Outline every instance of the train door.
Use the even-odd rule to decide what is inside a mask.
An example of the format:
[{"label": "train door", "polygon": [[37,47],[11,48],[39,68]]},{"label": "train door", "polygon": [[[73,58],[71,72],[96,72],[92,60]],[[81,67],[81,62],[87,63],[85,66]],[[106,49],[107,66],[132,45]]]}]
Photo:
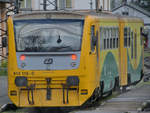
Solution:
[{"label": "train door", "polygon": [[131,31],[131,59],[133,63],[133,67],[136,68],[137,64],[137,34],[136,30],[137,29]]},{"label": "train door", "polygon": [[97,40],[96,45],[96,61],[97,59],[96,68],[96,75],[97,85],[99,88],[99,81],[100,75],[99,77],[100,73],[100,31],[99,27],[100,29],[99,24],[98,22],[96,25],[96,36]]},{"label": "train door", "polygon": [[136,26],[136,28],[132,29],[131,34],[131,62],[132,66],[131,77],[131,83],[136,82],[134,81],[138,81],[140,80],[142,75],[141,76],[143,67],[142,62],[143,54],[142,49],[143,51],[142,46],[142,41],[140,35],[141,35],[140,32],[140,26]]},{"label": "train door", "polygon": [[132,52],[131,57],[133,64],[133,68],[136,69],[137,65],[137,29],[134,29],[131,33],[132,37],[131,35],[132,39],[132,44],[131,42],[132,49],[131,54]]},{"label": "train door", "polygon": [[90,66],[95,68],[92,70],[95,70],[94,73],[91,73],[95,75],[95,83],[97,87],[99,85],[99,81],[97,80],[99,80],[97,74],[98,76],[99,70],[99,52],[100,54],[99,45],[99,29],[98,28],[99,24],[100,23],[96,22],[92,24],[91,27],[91,34],[90,43],[91,47],[89,48],[91,48],[90,53],[90,59],[92,59],[94,63],[93,66]]},{"label": "train door", "polygon": [[90,41],[91,45],[90,43],[91,47],[91,51],[90,54],[96,56],[97,63],[98,63],[99,57],[99,46],[98,48],[99,44],[98,42],[99,38],[99,32],[98,25],[94,24],[92,24],[91,27],[91,37]]},{"label": "train door", "polygon": [[127,84],[127,42],[126,44],[127,40],[126,35],[126,30],[125,23],[121,22],[119,28],[120,26],[120,31],[119,29],[120,33],[119,48],[120,62],[120,85],[122,86],[126,86]]}]

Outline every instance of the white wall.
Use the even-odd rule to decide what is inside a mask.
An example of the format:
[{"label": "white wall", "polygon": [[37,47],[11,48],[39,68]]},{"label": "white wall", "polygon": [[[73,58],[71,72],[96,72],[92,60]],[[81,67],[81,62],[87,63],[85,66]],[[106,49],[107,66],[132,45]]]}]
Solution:
[{"label": "white wall", "polygon": [[[43,0],[32,0],[32,9],[35,10],[43,10],[43,6],[42,3],[43,5]],[[46,7],[48,8],[46,9],[54,9],[54,6],[50,5]],[[47,2],[47,4],[48,4],[48,3]]]},{"label": "white wall", "polygon": [[[90,9],[90,0],[75,0],[74,3],[74,9]],[[93,6],[92,4],[94,10],[95,8],[95,0],[91,0],[93,1]]]},{"label": "white wall", "polygon": [[100,8],[101,6],[103,10],[110,10],[111,2],[111,0],[100,0]]},{"label": "white wall", "polygon": [[42,0],[32,0],[32,9],[35,10],[40,10],[40,1]]},{"label": "white wall", "polygon": [[[90,4],[91,0],[76,0],[74,1],[75,5],[74,4],[75,8],[73,9],[90,9]],[[110,10],[111,2],[111,0],[100,0],[100,8],[102,5],[103,10]],[[93,9],[95,9],[95,0],[92,0],[93,4]],[[103,7],[103,5],[104,5],[104,6]]]},{"label": "white wall", "polygon": [[[73,2],[73,9],[90,9],[90,0],[73,0],[72,4]],[[32,9],[35,10],[43,10],[43,6],[41,5],[39,5],[43,3],[43,0],[32,0]],[[51,5],[46,8],[48,9],[52,9],[55,7]],[[95,9],[95,0],[93,0],[93,9]]]},{"label": "white wall", "polygon": [[[73,2],[73,9],[76,9],[74,10],[79,9],[90,9],[91,8],[90,5],[91,0],[73,0],[72,4]],[[32,0],[32,9],[35,10],[42,10],[43,8],[43,6],[39,4],[42,4],[43,2],[43,0]],[[106,6],[104,6],[104,10],[110,10],[110,6],[111,0],[105,0],[100,0],[100,6],[102,6],[103,8],[103,1],[105,2],[104,5]],[[94,10],[95,8],[95,0],[92,0],[93,5],[92,6]],[[46,7],[49,9],[53,9],[54,8],[51,4],[51,6]],[[108,4],[109,2],[109,6]]]},{"label": "white wall", "polygon": [[116,14],[120,14],[121,16],[123,11],[128,11],[129,15],[127,16],[131,16],[138,17],[144,20],[144,23],[147,24],[149,23],[150,25],[150,17],[147,16],[142,13],[141,13],[134,9],[126,6],[122,7],[118,9],[111,13]]}]

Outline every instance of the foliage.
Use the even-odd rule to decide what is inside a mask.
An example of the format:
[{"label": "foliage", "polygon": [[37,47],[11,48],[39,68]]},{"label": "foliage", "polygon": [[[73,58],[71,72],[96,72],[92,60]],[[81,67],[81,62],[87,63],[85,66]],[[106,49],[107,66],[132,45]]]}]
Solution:
[{"label": "foliage", "polygon": [[112,0],[111,3],[111,9],[115,8],[115,0]]},{"label": "foliage", "polygon": [[6,76],[7,74],[7,64],[8,64],[7,60],[3,60],[1,63],[0,70],[0,76]]},{"label": "foliage", "polygon": [[148,52],[144,52],[144,58],[149,57],[150,57],[150,53]]},{"label": "foliage", "polygon": [[119,6],[123,1],[121,0],[111,0],[111,9],[113,9]]},{"label": "foliage", "polygon": [[132,3],[139,6],[144,9],[148,11],[150,11],[150,0],[139,0],[132,2]]}]

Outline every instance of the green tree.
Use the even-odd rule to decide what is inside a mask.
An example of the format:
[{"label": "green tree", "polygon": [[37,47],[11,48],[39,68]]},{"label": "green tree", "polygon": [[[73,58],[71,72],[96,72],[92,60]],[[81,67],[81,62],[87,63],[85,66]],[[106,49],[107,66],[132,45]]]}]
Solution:
[{"label": "green tree", "polygon": [[2,61],[2,62],[0,66],[0,76],[6,76],[7,74],[7,64],[8,64],[7,60],[6,60]]},{"label": "green tree", "polygon": [[115,0],[112,0],[111,3],[111,9],[115,8]]},{"label": "green tree", "polygon": [[141,0],[140,5],[142,8],[148,11],[150,11],[150,0]]},{"label": "green tree", "polygon": [[150,11],[150,0],[137,0],[135,1],[131,0],[132,4],[138,5],[139,6],[144,9],[148,11]]}]

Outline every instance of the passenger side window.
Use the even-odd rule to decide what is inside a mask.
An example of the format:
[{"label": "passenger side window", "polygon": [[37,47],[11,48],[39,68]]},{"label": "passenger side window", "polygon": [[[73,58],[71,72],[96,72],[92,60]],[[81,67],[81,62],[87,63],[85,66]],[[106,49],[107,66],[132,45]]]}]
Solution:
[{"label": "passenger side window", "polygon": [[120,47],[119,46],[119,28],[116,28],[116,48]]},{"label": "passenger side window", "polygon": [[109,49],[109,44],[110,46],[109,39],[109,29],[107,27],[106,32],[107,44],[107,49]]},{"label": "passenger side window", "polygon": [[140,36],[141,42],[140,40],[141,43],[141,47],[143,44],[143,40],[144,30],[142,26],[140,29]]},{"label": "passenger side window", "polygon": [[106,28],[104,28],[103,36],[104,42],[104,49],[106,49],[107,42],[106,41]]},{"label": "passenger side window", "polygon": [[131,30],[132,29],[128,28],[128,47],[130,47],[131,43],[130,45],[131,37]]},{"label": "passenger side window", "polygon": [[137,57],[137,33],[135,33],[135,60]]},{"label": "passenger side window", "polygon": [[112,28],[112,45],[113,47],[111,48],[116,48],[116,32],[115,28]]},{"label": "passenger side window", "polygon": [[133,60],[133,39],[134,35],[132,31],[131,33],[131,57]]},{"label": "passenger side window", "polygon": [[125,26],[124,31],[124,47],[127,47],[127,28]]},{"label": "passenger side window", "polygon": [[113,43],[112,38],[112,28],[109,28],[109,33],[110,45],[110,49],[112,49],[112,43],[113,45],[112,41]]},{"label": "passenger side window", "polygon": [[131,46],[131,42],[130,44],[131,40],[131,31],[130,27],[125,27],[124,30],[124,47],[127,48]]},{"label": "passenger side window", "polygon": [[101,45],[101,49],[113,49],[118,48],[119,44],[118,41],[119,43],[119,28],[117,27],[100,27],[100,37],[101,43],[104,43],[102,44]]}]

